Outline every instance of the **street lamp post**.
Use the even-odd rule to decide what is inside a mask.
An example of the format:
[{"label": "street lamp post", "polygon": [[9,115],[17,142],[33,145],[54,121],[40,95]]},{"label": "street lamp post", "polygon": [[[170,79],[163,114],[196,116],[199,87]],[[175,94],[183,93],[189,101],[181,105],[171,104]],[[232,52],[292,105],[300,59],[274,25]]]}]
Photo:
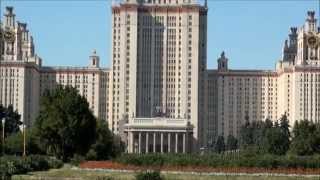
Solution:
[{"label": "street lamp post", "polygon": [[5,141],[4,143],[5,135],[5,118],[2,118],[2,153],[4,156],[4,149]]},{"label": "street lamp post", "polygon": [[23,125],[23,157],[26,157],[26,130],[24,122]]}]

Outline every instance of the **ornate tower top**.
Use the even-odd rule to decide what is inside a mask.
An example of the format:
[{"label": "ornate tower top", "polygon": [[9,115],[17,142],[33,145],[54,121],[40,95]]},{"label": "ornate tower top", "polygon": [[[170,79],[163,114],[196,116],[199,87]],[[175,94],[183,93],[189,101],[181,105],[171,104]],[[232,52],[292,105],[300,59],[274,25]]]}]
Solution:
[{"label": "ornate tower top", "polygon": [[14,8],[10,6],[5,8],[4,18],[0,27],[3,33],[3,38],[0,43],[4,48],[0,52],[1,60],[5,61],[28,62],[36,63],[37,65],[41,65],[41,59],[35,53],[33,39],[29,32],[28,28],[26,23],[19,22],[15,20]]},{"label": "ornate tower top", "polygon": [[14,8],[10,6],[9,6],[7,7],[6,8],[6,12],[5,10],[4,16],[5,20],[4,21],[4,25],[7,27],[14,27],[15,25],[15,15],[13,11]]},{"label": "ornate tower top", "polygon": [[98,56],[95,48],[92,53],[92,55],[90,55],[89,60],[90,60],[89,65],[89,67],[95,68],[99,68],[100,60],[99,56]]},{"label": "ornate tower top", "polygon": [[223,50],[220,56],[222,57],[220,58],[225,58],[225,52]]},{"label": "ornate tower top", "polygon": [[13,15],[13,7],[11,6],[7,6],[6,9],[6,15]]},{"label": "ornate tower top", "polygon": [[96,56],[97,55],[96,50],[97,49],[93,49],[92,56]]},{"label": "ornate tower top", "polygon": [[315,11],[308,11],[307,14],[307,18],[305,24],[304,30],[307,32],[317,32],[317,19],[315,17]]},{"label": "ornate tower top", "polygon": [[291,30],[291,34],[297,34],[297,27],[291,27],[290,30]]},{"label": "ornate tower top", "polygon": [[225,53],[223,50],[222,52],[219,59],[218,60],[218,70],[221,71],[227,71],[228,69],[228,58],[226,58]]},{"label": "ornate tower top", "polygon": [[308,16],[307,20],[313,21],[314,19],[315,21],[315,11],[309,11],[307,12]]}]

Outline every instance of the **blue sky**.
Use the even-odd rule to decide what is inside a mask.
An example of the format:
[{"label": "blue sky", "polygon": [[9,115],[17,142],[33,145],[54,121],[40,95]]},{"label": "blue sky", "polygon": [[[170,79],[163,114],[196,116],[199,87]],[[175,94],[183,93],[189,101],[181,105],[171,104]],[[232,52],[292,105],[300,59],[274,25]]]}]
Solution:
[{"label": "blue sky", "polygon": [[[216,68],[216,60],[224,49],[229,59],[229,67],[237,69],[274,69],[275,63],[281,56],[281,49],[291,26],[301,26],[305,22],[307,10],[314,10],[318,12],[318,0],[249,0],[245,1],[239,0],[208,0],[209,11],[208,16],[208,68]],[[1,0],[1,15],[6,6],[14,6],[17,20],[23,22],[27,22],[31,33],[34,37],[37,54],[42,57],[45,65],[53,66],[57,65],[84,66],[88,64],[88,57],[91,53],[93,49],[96,49],[101,58],[102,66],[109,66],[111,55],[111,0],[86,1],[84,0],[77,1],[63,0],[36,0],[32,1],[24,0]]]}]

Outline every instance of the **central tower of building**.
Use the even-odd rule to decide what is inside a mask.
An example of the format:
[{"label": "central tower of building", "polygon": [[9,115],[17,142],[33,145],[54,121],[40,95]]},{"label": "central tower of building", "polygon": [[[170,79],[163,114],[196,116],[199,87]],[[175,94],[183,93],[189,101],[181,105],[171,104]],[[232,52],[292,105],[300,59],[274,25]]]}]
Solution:
[{"label": "central tower of building", "polygon": [[193,126],[192,136],[195,144],[199,145],[203,130],[202,123],[205,118],[204,101],[205,77],[206,66],[207,12],[207,7],[194,0],[125,0],[118,4],[114,4],[112,8],[112,87],[109,110],[109,127],[116,133],[121,133],[122,125],[126,123],[133,123],[134,118],[154,118],[171,119],[173,123],[175,119],[185,119],[189,124]]}]

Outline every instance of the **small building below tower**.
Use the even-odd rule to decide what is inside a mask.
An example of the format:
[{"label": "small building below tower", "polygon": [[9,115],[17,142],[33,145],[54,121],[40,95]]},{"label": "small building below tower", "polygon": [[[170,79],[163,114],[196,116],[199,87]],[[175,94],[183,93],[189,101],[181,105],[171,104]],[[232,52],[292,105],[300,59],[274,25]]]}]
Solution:
[{"label": "small building below tower", "polygon": [[128,122],[131,122],[125,125],[125,131],[127,138],[127,152],[130,153],[188,153],[192,152],[193,144],[193,134],[193,127],[187,119],[173,119],[158,117],[153,118],[133,118]]}]

